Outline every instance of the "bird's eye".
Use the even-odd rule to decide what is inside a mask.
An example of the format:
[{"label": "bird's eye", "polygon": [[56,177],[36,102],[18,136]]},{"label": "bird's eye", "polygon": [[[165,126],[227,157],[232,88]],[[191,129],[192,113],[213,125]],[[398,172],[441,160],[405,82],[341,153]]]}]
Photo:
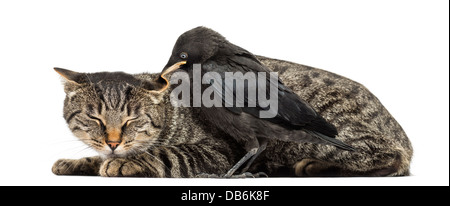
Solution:
[{"label": "bird's eye", "polygon": [[185,59],[187,59],[188,55],[186,52],[181,52],[180,54],[180,58]]}]

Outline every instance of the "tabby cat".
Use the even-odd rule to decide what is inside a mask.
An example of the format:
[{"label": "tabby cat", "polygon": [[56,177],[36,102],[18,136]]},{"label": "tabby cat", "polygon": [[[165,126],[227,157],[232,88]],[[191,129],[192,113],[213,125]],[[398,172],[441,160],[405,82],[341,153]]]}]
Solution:
[{"label": "tabby cat", "polygon": [[[223,174],[234,165],[245,152],[231,137],[198,118],[197,108],[174,107],[170,102],[170,91],[178,85],[171,85],[169,89],[162,92],[155,92],[162,86],[155,80],[158,74],[142,74],[132,75],[120,72],[111,73],[107,72],[87,74],[55,68],[64,78],[66,96],[64,104],[64,117],[74,135],[98,152],[99,156],[76,159],[61,159],[55,162],[51,171],[58,175],[96,175],[112,177],[125,176],[154,177],[197,177],[201,174]],[[337,127],[339,134],[337,138],[356,148],[356,152],[344,151],[332,146],[307,143],[301,144],[272,140],[265,151],[260,155],[248,171],[253,173],[264,172],[270,176],[398,176],[409,175],[409,167],[412,155],[411,144],[401,127],[373,94],[360,84],[341,76],[322,70],[285,61],[258,56],[259,60],[266,66],[279,74],[279,78],[302,98],[311,104],[318,113]]]}]

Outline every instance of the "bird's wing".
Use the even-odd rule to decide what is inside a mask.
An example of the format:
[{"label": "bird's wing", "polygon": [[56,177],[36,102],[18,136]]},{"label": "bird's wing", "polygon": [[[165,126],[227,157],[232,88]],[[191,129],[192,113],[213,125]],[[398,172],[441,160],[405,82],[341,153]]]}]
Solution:
[{"label": "bird's wing", "polygon": [[[278,107],[273,114],[274,118],[268,118],[265,120],[287,126],[304,128],[321,133],[328,136],[333,137],[337,135],[337,131],[335,127],[329,123],[314,110],[311,106],[283,84],[278,78],[270,80],[270,70],[260,63],[258,60],[247,57],[253,55],[234,55],[228,58],[227,61],[219,61],[209,60],[202,65],[203,72],[216,72],[219,74],[214,81],[218,81],[222,83],[222,87],[218,84],[212,84],[213,89],[218,95],[222,96],[222,101],[228,110],[236,114],[244,112],[260,118],[260,111],[273,112],[270,108],[268,103],[259,101],[259,99],[248,95],[250,91],[258,91],[260,85],[258,81],[265,81],[266,89],[266,97],[270,98],[270,87],[276,88],[275,92],[278,98]],[[251,75],[245,76],[246,73],[252,73],[256,79],[251,83],[240,84],[235,82],[244,82],[244,80],[248,80]],[[243,75],[234,75],[234,80],[226,77],[225,72],[242,72]],[[257,79],[258,72],[262,72],[266,74],[264,79]],[[238,106],[238,102],[243,103],[243,105]],[[230,100],[229,96],[232,96],[232,100]],[[244,95],[241,94],[243,91]]]}]

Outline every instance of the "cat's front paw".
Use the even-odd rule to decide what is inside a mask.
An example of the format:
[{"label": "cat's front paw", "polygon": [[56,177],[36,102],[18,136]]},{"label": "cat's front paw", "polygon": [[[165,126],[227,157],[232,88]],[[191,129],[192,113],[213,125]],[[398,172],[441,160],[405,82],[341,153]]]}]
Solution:
[{"label": "cat's front paw", "polygon": [[155,177],[155,175],[153,175],[144,167],[139,162],[124,158],[112,158],[104,161],[100,168],[100,175],[106,177]]},{"label": "cat's front paw", "polygon": [[52,172],[57,175],[75,175],[92,176],[96,176],[98,175],[99,165],[98,158],[96,157],[91,157],[93,158],[87,157],[89,158],[75,159],[62,159],[58,160],[54,163],[52,168]]}]

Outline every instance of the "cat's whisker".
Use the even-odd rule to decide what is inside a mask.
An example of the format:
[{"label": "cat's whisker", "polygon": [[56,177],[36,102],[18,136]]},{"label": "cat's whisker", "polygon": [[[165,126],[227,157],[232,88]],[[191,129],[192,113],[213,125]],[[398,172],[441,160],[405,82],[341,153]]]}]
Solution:
[{"label": "cat's whisker", "polygon": [[89,146],[85,146],[80,150],[75,153],[76,154],[80,154],[80,153],[85,151],[89,149],[94,149],[92,147],[88,145]]},{"label": "cat's whisker", "polygon": [[79,142],[83,142],[83,140],[89,140],[87,139],[73,138],[75,139],[65,140],[52,141],[50,144],[61,144],[68,143]]}]

